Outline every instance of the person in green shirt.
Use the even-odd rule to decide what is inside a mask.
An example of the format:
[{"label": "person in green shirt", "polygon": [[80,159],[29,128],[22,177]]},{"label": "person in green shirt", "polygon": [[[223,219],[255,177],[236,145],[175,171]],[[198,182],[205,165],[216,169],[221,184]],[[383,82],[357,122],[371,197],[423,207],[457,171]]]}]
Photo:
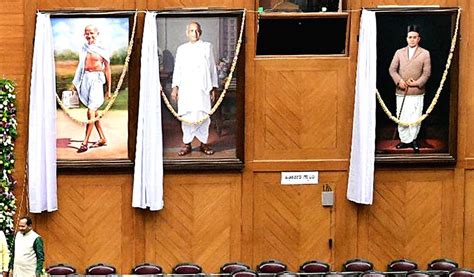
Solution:
[{"label": "person in green shirt", "polygon": [[13,277],[33,277],[40,276],[43,272],[44,258],[45,260],[43,239],[33,230],[32,219],[26,215],[20,218],[18,225],[19,232],[15,235],[14,250],[10,263],[10,267],[13,271]]}]

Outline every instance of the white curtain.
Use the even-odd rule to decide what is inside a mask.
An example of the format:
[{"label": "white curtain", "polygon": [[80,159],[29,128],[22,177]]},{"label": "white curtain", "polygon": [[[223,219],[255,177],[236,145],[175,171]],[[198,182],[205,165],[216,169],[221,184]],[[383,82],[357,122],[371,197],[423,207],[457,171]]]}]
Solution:
[{"label": "white curtain", "polygon": [[28,153],[28,175],[30,212],[35,213],[40,213],[43,211],[57,211],[56,147],[56,98],[55,100],[56,87],[54,57],[54,49],[52,33],[52,28],[49,14],[37,13],[32,70],[30,94]]},{"label": "white curtain", "polygon": [[375,157],[376,95],[375,97],[376,83],[376,60],[377,56],[376,41],[376,19],[375,12],[371,11],[363,10],[360,23],[358,56],[355,92],[355,102],[353,122],[352,141],[347,196],[349,200],[362,204],[372,204],[373,200],[374,164]]},{"label": "white curtain", "polygon": [[158,47],[157,40],[156,12],[146,12],[145,19],[141,58],[140,85],[140,95],[137,134],[135,165],[133,188],[132,206],[144,209],[148,208],[152,211],[163,209],[163,157],[160,89]]}]

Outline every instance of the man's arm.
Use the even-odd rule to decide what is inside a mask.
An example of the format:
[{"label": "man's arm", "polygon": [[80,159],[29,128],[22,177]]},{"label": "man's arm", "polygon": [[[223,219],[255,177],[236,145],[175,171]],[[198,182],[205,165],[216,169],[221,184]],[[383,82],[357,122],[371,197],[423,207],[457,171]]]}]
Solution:
[{"label": "man's arm", "polygon": [[103,61],[104,65],[104,72],[106,77],[107,87],[106,96],[108,99],[112,97],[111,90],[112,85],[111,80],[111,74],[110,63],[104,59]]},{"label": "man's arm", "polygon": [[394,55],[389,68],[389,73],[395,84],[398,85],[402,79],[398,72],[400,63],[400,60],[398,50]]},{"label": "man's arm", "polygon": [[179,87],[181,83],[181,73],[182,75],[181,68],[181,47],[178,47],[176,54],[175,64],[174,66],[172,80],[172,91],[171,96],[174,101],[178,101],[179,97]]},{"label": "man's arm", "polygon": [[405,80],[401,77],[399,73],[400,65],[400,50],[398,50],[394,55],[391,64],[389,68],[389,73],[396,85],[400,88],[404,90],[407,88],[407,84]]},{"label": "man's arm", "polygon": [[5,277],[9,276],[8,275],[10,258],[10,255],[8,247],[8,243],[5,236],[3,232],[0,232],[1,246],[1,253],[2,265],[1,263],[3,275]]},{"label": "man's arm", "polygon": [[35,240],[33,245],[33,249],[36,255],[37,260],[36,269],[36,275],[39,276],[43,273],[44,259],[44,248],[43,241],[41,237],[37,237]]},{"label": "man's arm", "polygon": [[217,88],[219,87],[218,82],[217,68],[214,56],[214,53],[212,44],[210,44],[209,51],[210,51],[209,56],[209,61],[210,69],[209,67],[211,79],[213,88]]},{"label": "man's arm", "polygon": [[171,96],[174,101],[178,101],[179,93],[179,88],[180,87],[176,86],[172,88]]}]

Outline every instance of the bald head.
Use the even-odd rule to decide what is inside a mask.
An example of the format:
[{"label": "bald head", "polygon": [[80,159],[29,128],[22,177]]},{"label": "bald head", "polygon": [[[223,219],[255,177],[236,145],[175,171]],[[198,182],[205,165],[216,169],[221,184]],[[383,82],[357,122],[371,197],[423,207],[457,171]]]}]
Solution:
[{"label": "bald head", "polygon": [[197,42],[200,38],[202,33],[202,30],[200,24],[197,22],[191,22],[191,23],[187,25],[186,32],[186,34],[188,38],[191,43]]},{"label": "bald head", "polygon": [[97,37],[99,34],[98,28],[95,25],[89,24],[91,25],[87,25],[84,30],[84,36],[86,40],[89,45],[97,43],[96,42]]}]

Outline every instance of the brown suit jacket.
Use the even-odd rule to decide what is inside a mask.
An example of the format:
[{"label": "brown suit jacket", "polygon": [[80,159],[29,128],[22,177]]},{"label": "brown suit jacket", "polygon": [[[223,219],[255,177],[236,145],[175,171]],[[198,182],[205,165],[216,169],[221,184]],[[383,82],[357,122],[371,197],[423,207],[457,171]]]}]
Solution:
[{"label": "brown suit jacket", "polygon": [[418,46],[411,60],[408,59],[408,47],[402,48],[396,51],[392,60],[389,70],[390,75],[397,86],[396,92],[399,95],[404,95],[405,91],[398,87],[399,82],[402,78],[405,82],[411,78],[415,81],[415,85],[408,87],[407,95],[423,95],[425,92],[425,85],[431,73],[431,64],[429,51]]}]

